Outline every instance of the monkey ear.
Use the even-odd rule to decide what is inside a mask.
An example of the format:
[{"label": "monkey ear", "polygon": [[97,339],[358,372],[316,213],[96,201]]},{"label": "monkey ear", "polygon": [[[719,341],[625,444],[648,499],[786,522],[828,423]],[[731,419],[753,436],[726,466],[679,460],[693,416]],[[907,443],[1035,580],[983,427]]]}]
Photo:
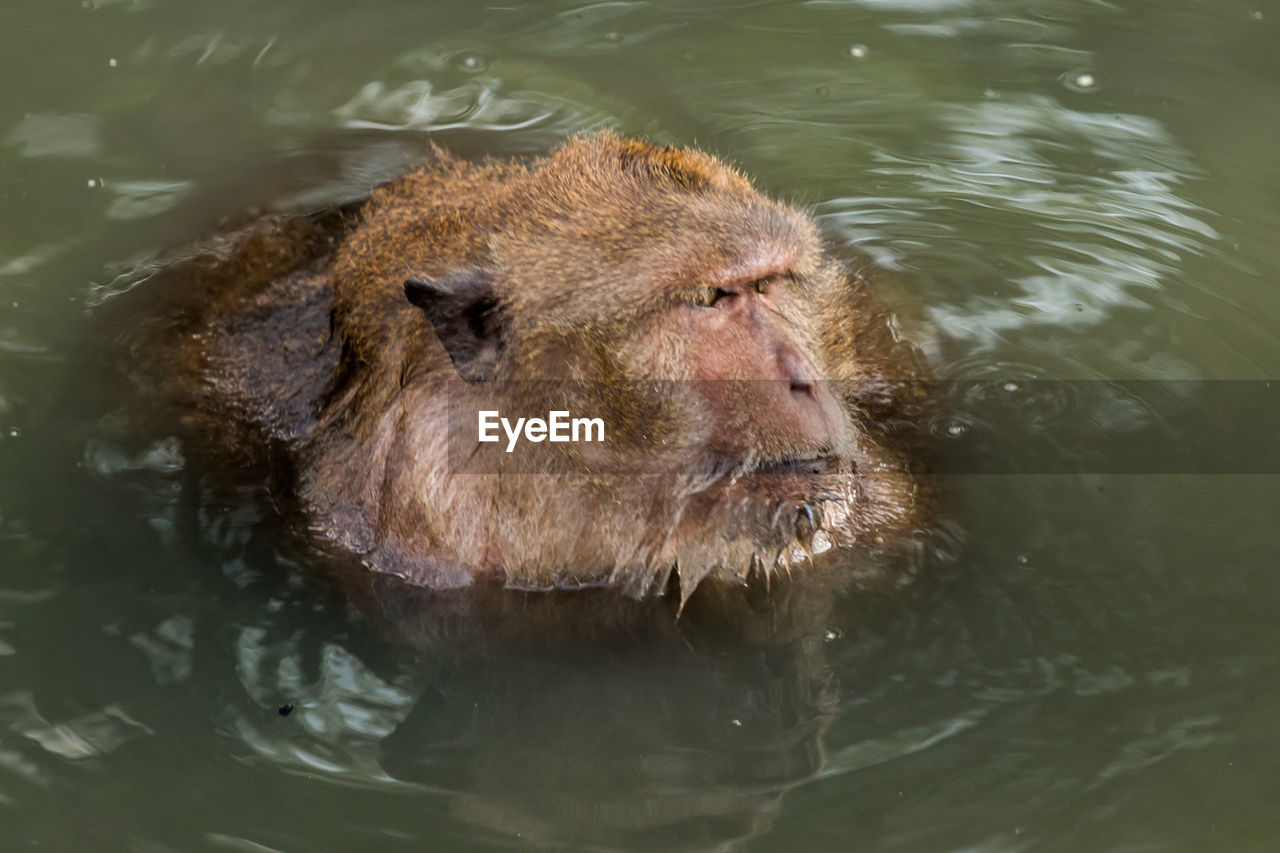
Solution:
[{"label": "monkey ear", "polygon": [[469,270],[433,279],[413,277],[404,282],[404,292],[409,302],[423,310],[461,378],[472,384],[490,379],[503,348],[505,325],[489,274],[480,270]]}]

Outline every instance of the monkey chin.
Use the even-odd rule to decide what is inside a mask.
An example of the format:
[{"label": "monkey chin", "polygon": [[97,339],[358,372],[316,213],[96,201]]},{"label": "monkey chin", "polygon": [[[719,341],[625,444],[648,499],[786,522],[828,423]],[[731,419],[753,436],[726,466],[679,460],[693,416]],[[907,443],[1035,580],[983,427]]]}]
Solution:
[{"label": "monkey chin", "polygon": [[812,572],[825,573],[833,569],[867,588],[881,588],[891,581],[894,548],[905,547],[920,528],[931,496],[918,476],[909,473],[906,457],[888,446],[869,445],[784,455],[742,463],[689,502],[677,532],[664,554],[674,562],[682,601],[703,581],[748,584],[758,581],[767,585],[778,576],[793,578]]},{"label": "monkey chin", "polygon": [[682,601],[703,581],[749,583],[754,577],[767,581],[775,574],[802,570],[805,566],[829,563],[860,545],[854,535],[852,502],[856,499],[857,485],[850,462],[826,455],[782,458],[745,465],[718,480],[689,500],[677,529],[662,555],[677,574]]}]

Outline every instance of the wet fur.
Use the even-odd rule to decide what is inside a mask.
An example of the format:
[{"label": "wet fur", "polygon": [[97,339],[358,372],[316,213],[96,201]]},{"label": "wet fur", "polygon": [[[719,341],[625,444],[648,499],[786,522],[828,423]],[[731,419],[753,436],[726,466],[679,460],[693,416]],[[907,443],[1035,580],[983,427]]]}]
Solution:
[{"label": "wet fur", "polygon": [[[222,459],[272,465],[312,536],[376,569],[431,588],[458,587],[482,580],[530,590],[607,584],[637,596],[678,583],[682,600],[707,577],[736,581],[808,566],[816,527],[833,557],[871,550],[908,536],[919,522],[925,498],[882,424],[898,416],[903,381],[920,376],[915,352],[895,337],[860,272],[829,254],[808,215],[760,195],[744,176],[708,155],[604,135],[573,139],[546,157],[526,163],[457,161],[440,152],[425,166],[375,190],[365,204],[309,216],[263,218],[160,273],[147,289],[164,289],[166,306],[132,336],[134,379],[174,405],[192,435]],[[658,408],[623,390],[590,401],[619,436],[670,430],[679,452],[648,460],[649,477],[593,475],[542,445],[540,477],[458,473],[450,468],[446,431],[449,401],[485,391],[462,380],[424,313],[404,298],[405,278],[480,273],[491,279],[507,323],[499,379],[581,380],[620,389],[636,379],[693,379],[678,336],[663,333],[663,310],[671,293],[718,275],[731,277],[786,267],[804,284],[805,310],[787,318],[797,340],[839,390],[854,435],[843,451],[848,463],[822,477],[821,488],[797,490],[792,480],[752,474],[753,457],[727,463],[704,450],[719,429],[691,400],[664,399]],[[785,448],[785,437],[759,429],[760,458]]]}]

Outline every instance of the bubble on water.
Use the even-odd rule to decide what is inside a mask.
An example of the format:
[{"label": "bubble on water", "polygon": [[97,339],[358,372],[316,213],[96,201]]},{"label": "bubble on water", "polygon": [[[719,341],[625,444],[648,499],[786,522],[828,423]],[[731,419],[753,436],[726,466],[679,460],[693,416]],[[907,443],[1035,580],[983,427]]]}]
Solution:
[{"label": "bubble on water", "polygon": [[10,438],[19,438],[21,435],[21,428],[14,426],[16,427],[9,427],[6,431],[6,435]]},{"label": "bubble on water", "polygon": [[1062,77],[1063,82],[1066,87],[1074,91],[1082,92],[1091,91],[1096,88],[1097,84],[1096,78],[1092,72],[1082,70],[1069,72]]},{"label": "bubble on water", "polygon": [[951,439],[958,438],[966,434],[972,425],[971,417],[967,412],[959,411],[952,411],[946,415],[931,419],[928,429],[931,434],[941,439]]},{"label": "bubble on water", "polygon": [[1026,554],[1018,554],[1015,559],[1018,565],[1024,567],[1028,566],[1030,563],[1030,557]]},{"label": "bubble on water", "polygon": [[999,98],[1001,94],[999,90],[992,87],[987,87],[983,93],[983,97],[989,99],[994,99]]},{"label": "bubble on water", "polygon": [[92,178],[87,180],[87,187],[92,189],[95,188],[99,188],[103,186],[103,181],[99,178]]},{"label": "bubble on water", "polygon": [[460,52],[453,57],[453,64],[455,68],[470,73],[477,73],[485,71],[488,67],[488,63],[484,56],[477,51],[471,51],[470,50]]},{"label": "bubble on water", "polygon": [[868,54],[869,51],[866,45],[862,44],[853,44],[848,49],[848,55],[852,58],[858,59],[865,58]]},{"label": "bubble on water", "polygon": [[1002,385],[1003,390],[1010,393],[1013,393],[1019,390],[1019,386],[1016,382],[1008,381]]},{"label": "bubble on water", "polygon": [[743,725],[741,719],[732,719],[731,724],[736,727],[740,727]]},{"label": "bubble on water", "polygon": [[114,68],[118,67],[118,62],[116,58],[110,58],[108,62],[109,67]]}]

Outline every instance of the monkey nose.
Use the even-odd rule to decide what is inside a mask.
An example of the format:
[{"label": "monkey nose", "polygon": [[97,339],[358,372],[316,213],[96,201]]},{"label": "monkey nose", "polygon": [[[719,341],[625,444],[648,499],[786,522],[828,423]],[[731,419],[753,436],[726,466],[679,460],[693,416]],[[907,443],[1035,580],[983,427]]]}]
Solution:
[{"label": "monkey nose", "polygon": [[792,378],[790,382],[790,390],[791,394],[804,397],[813,397],[815,394],[815,384],[812,380]]},{"label": "monkey nose", "polygon": [[804,398],[815,398],[817,389],[817,372],[801,353],[788,349],[781,354],[780,360],[784,375],[789,381],[789,388],[792,396]]}]

